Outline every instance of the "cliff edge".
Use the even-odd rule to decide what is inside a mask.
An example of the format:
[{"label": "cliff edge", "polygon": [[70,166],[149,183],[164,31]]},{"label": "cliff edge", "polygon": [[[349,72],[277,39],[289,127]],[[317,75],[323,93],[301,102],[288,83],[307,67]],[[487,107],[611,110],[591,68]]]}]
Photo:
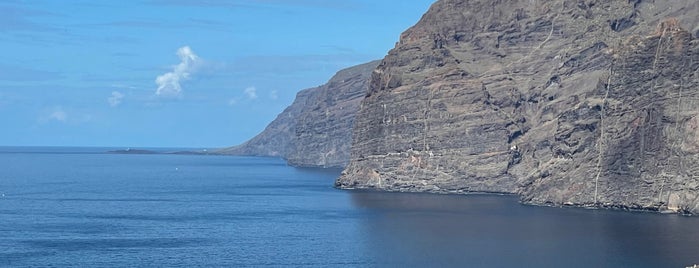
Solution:
[{"label": "cliff edge", "polygon": [[372,74],[367,96],[363,100],[355,120],[350,163],[335,184],[341,188],[369,188],[377,190],[446,193],[491,192],[519,194],[525,203],[562,206],[566,205],[699,213],[699,31],[699,2],[672,0],[525,0],[440,0],[433,5],[417,24],[403,33],[399,41]]},{"label": "cliff edge", "polygon": [[233,155],[260,156],[268,156],[281,157],[287,160],[290,165],[313,167],[344,167],[349,161],[352,126],[360,104],[367,91],[371,72],[380,62],[374,61],[345,69],[340,71],[325,84],[321,86],[300,91],[292,104],[288,107],[258,135],[243,144],[221,150],[217,153]]}]

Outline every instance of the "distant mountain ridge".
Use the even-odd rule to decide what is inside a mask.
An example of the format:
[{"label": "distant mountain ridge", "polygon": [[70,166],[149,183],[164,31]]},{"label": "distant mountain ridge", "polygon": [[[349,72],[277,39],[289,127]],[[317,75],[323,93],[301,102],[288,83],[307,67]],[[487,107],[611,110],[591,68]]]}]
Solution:
[{"label": "distant mountain ridge", "polygon": [[281,157],[287,160],[289,164],[297,166],[318,167],[344,167],[349,161],[351,139],[353,122],[361,101],[366,94],[371,73],[379,63],[379,60],[341,70],[325,84],[321,86],[300,91],[292,104],[288,107],[258,135],[243,144],[218,151],[218,153],[236,155]]}]

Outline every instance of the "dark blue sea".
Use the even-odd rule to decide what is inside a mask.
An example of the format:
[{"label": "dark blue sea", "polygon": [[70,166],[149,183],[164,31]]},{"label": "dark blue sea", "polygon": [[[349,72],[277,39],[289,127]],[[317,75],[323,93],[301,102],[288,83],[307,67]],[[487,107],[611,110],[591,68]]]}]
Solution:
[{"label": "dark blue sea", "polygon": [[340,170],[301,169],[288,166],[281,159],[190,155],[142,155],[108,154],[106,148],[32,148],[0,147],[0,266],[19,267],[163,267],[442,267],[684,267],[699,262],[699,218],[646,213],[523,206],[512,196],[406,194],[344,191],[331,188]]}]

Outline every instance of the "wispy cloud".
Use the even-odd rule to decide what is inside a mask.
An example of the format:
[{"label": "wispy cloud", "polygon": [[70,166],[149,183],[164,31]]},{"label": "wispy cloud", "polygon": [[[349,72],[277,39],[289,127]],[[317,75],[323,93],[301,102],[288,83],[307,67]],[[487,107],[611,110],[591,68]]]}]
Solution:
[{"label": "wispy cloud", "polygon": [[60,73],[50,71],[46,71],[12,65],[7,65],[0,63],[0,81],[13,81],[17,82],[22,81],[42,81],[55,80],[59,79],[63,77]]},{"label": "wispy cloud", "polygon": [[[0,5],[0,23],[0,32],[31,32],[40,31],[44,32],[49,31],[55,31],[58,29],[51,26],[34,22],[32,18],[39,17],[53,16],[56,15],[49,12],[29,9],[20,6],[10,5]],[[2,4],[13,4],[10,2],[6,2]]]},{"label": "wispy cloud", "polygon": [[67,122],[68,118],[68,114],[64,111],[62,107],[58,106],[60,107],[55,107],[50,113],[48,116],[47,121],[50,121]]},{"label": "wispy cloud", "polygon": [[69,106],[67,110],[63,106],[57,105],[59,106],[48,107],[42,110],[40,115],[38,119],[38,123],[43,124],[47,124],[52,122],[70,125],[78,125],[88,123],[94,121],[95,117],[88,110],[72,109],[71,110]]},{"label": "wispy cloud", "polygon": [[5,94],[6,93],[0,92],[0,108],[1,108],[6,105],[7,101]]},{"label": "wispy cloud", "polygon": [[244,90],[244,94],[246,95],[248,99],[253,100],[258,98],[257,91],[258,90],[254,87],[249,87]]},{"label": "wispy cloud", "polygon": [[277,100],[279,98],[278,93],[278,91],[276,90],[272,90],[269,95],[270,99],[275,100]]},{"label": "wispy cloud", "polygon": [[178,20],[166,21],[149,18],[145,18],[141,19],[121,20],[97,23],[85,24],[78,24],[72,25],[73,27],[88,28],[110,28],[114,27],[121,28],[136,28],[140,29],[147,28],[163,30],[161,29],[183,29],[188,28],[193,29],[208,30],[223,31],[225,32],[230,31],[228,25],[223,22],[214,20],[198,18],[182,18]]},{"label": "wispy cloud", "polygon": [[123,94],[118,91],[113,91],[107,101],[111,107],[116,107],[120,105],[124,97],[124,94]]},{"label": "wispy cloud", "polygon": [[156,91],[156,95],[164,97],[180,97],[182,93],[182,89],[181,82],[190,79],[191,76],[201,64],[201,60],[192,50],[189,46],[185,46],[178,49],[177,54],[181,61],[179,64],[174,66],[172,71],[164,74],[157,77],[155,81],[158,86]]},{"label": "wispy cloud", "polygon": [[315,71],[324,69],[335,70],[374,60],[374,56],[363,54],[334,54],[322,55],[295,55],[291,56],[283,55],[270,55],[248,56],[239,58],[230,63],[225,64],[223,67],[227,73],[258,74],[285,75],[302,74],[311,71]]},{"label": "wispy cloud", "polygon": [[[229,99],[228,98],[227,104],[230,106],[235,106],[242,102],[245,103],[252,103],[252,101],[259,99],[260,96],[257,88],[253,86],[251,86],[244,89],[241,95],[236,96]],[[274,99],[278,98],[277,91],[275,90],[269,93],[269,97],[270,99]],[[250,102],[245,102],[248,101]]]},{"label": "wispy cloud", "polygon": [[364,5],[361,1],[355,0],[334,1],[322,0],[297,0],[293,1],[285,0],[243,0],[239,1],[221,0],[150,0],[150,4],[163,5],[189,6],[200,7],[233,8],[268,8],[291,7],[320,8],[325,9],[348,10],[355,10],[363,7]]}]

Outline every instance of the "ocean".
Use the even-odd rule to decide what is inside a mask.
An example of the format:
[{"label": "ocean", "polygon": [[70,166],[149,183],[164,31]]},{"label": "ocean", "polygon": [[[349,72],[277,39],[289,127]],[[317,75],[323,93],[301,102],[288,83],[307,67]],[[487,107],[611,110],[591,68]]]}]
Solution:
[{"label": "ocean", "polygon": [[108,148],[0,147],[0,266],[7,267],[273,267],[281,266],[302,267],[685,267],[699,262],[699,218],[648,213],[526,206],[519,204],[515,196],[477,195],[444,195],[347,191],[333,189],[332,184],[341,171],[289,167],[282,159],[200,155],[128,154],[107,154]]}]

